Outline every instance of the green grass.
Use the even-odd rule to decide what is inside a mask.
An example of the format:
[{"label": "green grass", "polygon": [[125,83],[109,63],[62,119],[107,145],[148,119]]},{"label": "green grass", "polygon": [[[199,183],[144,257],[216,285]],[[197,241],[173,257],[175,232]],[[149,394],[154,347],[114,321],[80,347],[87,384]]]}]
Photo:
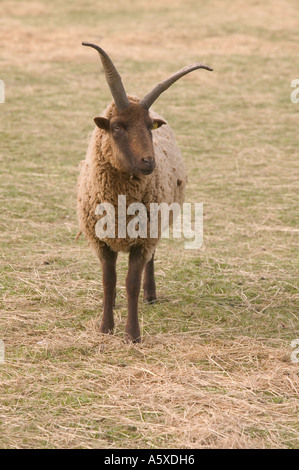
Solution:
[{"label": "green grass", "polygon": [[[299,106],[290,102],[291,81],[298,76],[298,7],[295,1],[241,3],[180,1],[148,4],[139,0],[112,5],[105,1],[97,10],[93,2],[47,2],[40,0],[28,3],[3,1],[1,21],[4,48],[0,61],[0,77],[6,84],[6,103],[0,105],[0,201],[1,205],[0,230],[0,337],[5,343],[5,363],[0,365],[0,448],[165,447],[298,447],[298,364],[290,363],[291,341],[298,337],[298,128]],[[111,53],[128,91],[142,96],[164,77],[190,62],[199,60],[214,67],[212,75],[201,71],[185,77],[155,102],[155,109],[170,122],[184,156],[189,176],[186,201],[204,203],[204,245],[199,251],[186,251],[182,240],[162,240],[156,255],[156,278],[160,302],[150,306],[140,301],[140,320],[144,342],[140,345],[127,345],[124,340],[126,313],[125,281],[127,256],[119,255],[115,336],[102,337],[97,330],[102,304],[101,274],[99,265],[82,236],[77,242],[76,189],[79,162],[84,158],[94,116],[100,114],[111,99],[97,55],[80,46],[82,40],[94,40]]]}]

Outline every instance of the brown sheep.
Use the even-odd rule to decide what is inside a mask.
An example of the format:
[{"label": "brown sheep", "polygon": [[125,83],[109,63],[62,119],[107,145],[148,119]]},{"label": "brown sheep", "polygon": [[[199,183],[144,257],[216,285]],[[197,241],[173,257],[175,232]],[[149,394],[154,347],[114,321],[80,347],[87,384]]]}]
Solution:
[{"label": "brown sheep", "polygon": [[[146,237],[120,236],[116,226],[115,237],[99,236],[96,225],[101,218],[98,208],[100,204],[110,203],[117,223],[120,215],[118,204],[120,194],[126,197],[125,212],[131,203],[144,203],[149,218],[151,203],[183,203],[186,179],[182,156],[176,144],[172,130],[162,117],[149,110],[154,101],[173,83],[184,75],[196,69],[202,68],[212,70],[211,68],[198,63],[185,67],[157,85],[152,91],[141,100],[135,97],[127,96],[120,77],[113,63],[105,51],[94,44],[82,43],[95,49],[99,52],[103,65],[107,81],[115,102],[109,105],[102,116],[94,118],[96,126],[91,136],[86,158],[82,163],[78,184],[78,197],[77,210],[80,229],[99,258],[102,265],[103,279],[103,313],[100,329],[102,333],[112,333],[114,326],[113,309],[115,301],[117,252],[122,251],[129,253],[129,264],[126,282],[128,313],[126,332],[128,338],[135,342],[140,342],[140,330],[138,322],[138,301],[143,270],[144,274],[143,286],[145,301],[150,302],[156,301],[156,289],[154,277],[154,253],[161,234],[160,228],[158,237],[151,237],[148,230]],[[126,226],[133,216],[125,215]]]}]

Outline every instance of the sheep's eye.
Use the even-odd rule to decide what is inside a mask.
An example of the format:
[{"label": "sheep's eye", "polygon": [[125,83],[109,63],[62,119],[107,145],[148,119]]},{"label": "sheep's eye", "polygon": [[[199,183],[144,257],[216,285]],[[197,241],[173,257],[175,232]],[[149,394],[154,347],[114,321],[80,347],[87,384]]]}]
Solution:
[{"label": "sheep's eye", "polygon": [[113,131],[118,132],[123,131],[124,129],[124,127],[120,125],[114,125],[113,127]]},{"label": "sheep's eye", "polygon": [[152,129],[157,129],[159,126],[158,122],[156,121],[155,121],[152,126]]}]

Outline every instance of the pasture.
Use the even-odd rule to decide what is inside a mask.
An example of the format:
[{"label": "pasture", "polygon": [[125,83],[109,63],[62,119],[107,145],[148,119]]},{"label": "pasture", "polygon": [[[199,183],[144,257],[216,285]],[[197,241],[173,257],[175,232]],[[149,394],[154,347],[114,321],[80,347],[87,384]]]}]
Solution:
[{"label": "pasture", "polygon": [[[298,337],[298,139],[299,103],[291,103],[291,81],[299,77],[299,9],[297,0],[220,1],[170,0],[149,3],[143,0],[119,1],[2,1],[0,9],[0,78],[5,84],[5,103],[0,104],[0,136],[1,208],[0,337],[5,347],[5,357],[0,364],[0,448],[299,448],[299,362],[291,361],[291,342]],[[128,92],[142,97],[158,82],[185,65],[199,60],[215,68],[213,73],[198,71],[186,76],[164,93],[152,107],[171,124],[184,157],[189,179],[185,201],[204,203],[204,241],[200,250],[185,250],[183,240],[162,240],[156,253],[156,279],[159,302],[153,305],[139,304],[143,343],[127,344],[124,335],[127,309],[125,287],[127,255],[119,255],[114,336],[101,335],[97,330],[102,306],[101,269],[82,235],[77,241],[76,190],[79,163],[85,156],[88,135],[93,128],[93,117],[99,115],[111,100],[98,55],[80,45],[83,40],[98,43],[110,54],[118,69]]]}]

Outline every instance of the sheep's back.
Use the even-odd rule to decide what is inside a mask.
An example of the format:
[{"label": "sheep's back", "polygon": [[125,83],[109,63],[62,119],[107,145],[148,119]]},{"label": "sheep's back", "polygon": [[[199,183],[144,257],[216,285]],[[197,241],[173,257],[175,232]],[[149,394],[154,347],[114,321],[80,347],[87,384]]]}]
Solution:
[{"label": "sheep's back", "polygon": [[[153,141],[157,168],[155,177],[158,181],[157,193],[160,200],[156,202],[165,202],[168,204],[175,202],[182,204],[184,200],[186,181],[186,177],[185,168],[181,152],[177,145],[173,131],[168,124],[166,124],[153,131]],[[162,118],[157,114],[151,111],[151,117],[156,118]]]}]

